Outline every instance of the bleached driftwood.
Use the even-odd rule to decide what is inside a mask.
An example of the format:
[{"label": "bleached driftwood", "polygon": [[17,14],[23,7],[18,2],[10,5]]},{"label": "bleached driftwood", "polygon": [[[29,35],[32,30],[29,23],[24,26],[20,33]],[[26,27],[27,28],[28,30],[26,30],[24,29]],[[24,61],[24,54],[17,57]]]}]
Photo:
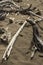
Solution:
[{"label": "bleached driftwood", "polygon": [[[2,59],[4,60],[8,60],[7,59],[9,56],[12,49],[13,45],[15,42],[19,34],[22,30],[27,22],[26,20],[16,33],[11,40],[7,48],[6,49]],[[30,18],[30,17],[29,16],[29,18]]]}]

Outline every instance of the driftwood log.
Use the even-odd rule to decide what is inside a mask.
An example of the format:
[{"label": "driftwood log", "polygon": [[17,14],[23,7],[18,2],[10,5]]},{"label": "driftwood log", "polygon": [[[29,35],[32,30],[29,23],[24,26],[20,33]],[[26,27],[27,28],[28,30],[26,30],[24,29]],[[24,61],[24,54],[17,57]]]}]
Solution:
[{"label": "driftwood log", "polygon": [[31,47],[33,46],[34,50],[33,48],[33,53],[32,53],[31,57],[32,59],[36,50],[43,52],[43,42],[40,38],[40,36],[37,24],[36,23],[36,22],[30,19],[29,21],[27,18],[27,21],[32,25],[33,33],[32,45],[33,44]]},{"label": "driftwood log", "polygon": [[6,49],[4,54],[2,60],[7,60],[10,54],[14,44],[16,40],[19,35],[19,34],[22,30],[27,22],[26,20],[18,30],[14,36],[12,38],[9,44]]}]

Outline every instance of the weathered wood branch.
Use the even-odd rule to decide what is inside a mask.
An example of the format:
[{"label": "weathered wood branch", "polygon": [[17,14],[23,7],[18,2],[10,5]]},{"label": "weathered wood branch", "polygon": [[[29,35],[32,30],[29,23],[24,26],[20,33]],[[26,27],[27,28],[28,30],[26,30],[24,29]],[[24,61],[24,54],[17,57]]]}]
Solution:
[{"label": "weathered wood branch", "polygon": [[9,56],[11,52],[13,45],[14,44],[16,40],[19,35],[19,34],[22,30],[27,22],[26,20],[16,33],[11,40],[6,50],[5,51],[5,52],[2,59],[4,60],[8,60],[7,59]]},{"label": "weathered wood branch", "polygon": [[[33,29],[33,39],[32,39],[32,42],[31,44],[32,46],[31,47],[34,49],[32,50],[31,59],[33,58],[36,50],[40,51],[40,52],[43,52],[43,41],[40,39],[40,34],[39,34],[38,26],[37,26],[36,22],[30,19],[30,20],[27,20],[32,25],[32,29]],[[32,46],[34,46],[33,48]],[[35,49],[36,46],[36,49]],[[33,44],[33,45],[32,44]]]},{"label": "weathered wood branch", "polygon": [[34,21],[30,20],[27,21],[32,25],[33,31],[33,38],[34,44],[37,48],[37,49],[42,51],[43,49],[43,42],[40,38],[39,30],[38,29],[37,25]]}]

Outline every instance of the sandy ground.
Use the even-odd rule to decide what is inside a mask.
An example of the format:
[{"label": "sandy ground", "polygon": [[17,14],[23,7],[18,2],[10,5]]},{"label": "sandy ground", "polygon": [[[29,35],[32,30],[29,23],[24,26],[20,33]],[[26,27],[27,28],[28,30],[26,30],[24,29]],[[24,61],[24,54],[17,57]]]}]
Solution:
[{"label": "sandy ground", "polygon": [[[3,63],[1,63],[2,57],[4,53],[7,46],[5,44],[1,44],[0,42],[0,65],[43,65],[43,57],[40,57],[38,56],[42,54],[43,56],[43,53],[37,52],[32,60],[30,60],[30,57],[31,53],[26,54],[26,53],[29,49],[32,39],[33,35],[32,37],[32,27],[30,26],[28,27],[24,27],[23,31],[21,32],[16,41],[11,52],[9,59]],[[14,35],[21,25],[19,25],[19,22],[22,20],[24,22],[28,16],[27,15],[23,15],[19,14],[19,15],[14,14],[10,14],[9,17],[14,17],[15,19],[15,20],[12,24],[8,25],[9,27],[9,31],[13,33],[11,34]],[[23,2],[18,4],[19,5],[24,6],[22,7],[27,7],[28,5],[26,4],[31,4],[32,2],[33,8],[35,6],[41,10],[42,15],[43,17],[43,5],[42,3],[41,5],[39,0],[23,0]],[[8,21],[9,20],[3,20],[5,21],[0,21],[0,27],[3,26],[3,27],[7,27]],[[43,31],[39,29],[42,40],[43,40]],[[43,26],[43,22],[41,22],[39,23],[42,28]],[[42,1],[43,1],[43,0],[40,0]],[[15,24],[15,22],[16,22],[16,23]],[[22,35],[22,36],[21,37],[21,35]]]}]

